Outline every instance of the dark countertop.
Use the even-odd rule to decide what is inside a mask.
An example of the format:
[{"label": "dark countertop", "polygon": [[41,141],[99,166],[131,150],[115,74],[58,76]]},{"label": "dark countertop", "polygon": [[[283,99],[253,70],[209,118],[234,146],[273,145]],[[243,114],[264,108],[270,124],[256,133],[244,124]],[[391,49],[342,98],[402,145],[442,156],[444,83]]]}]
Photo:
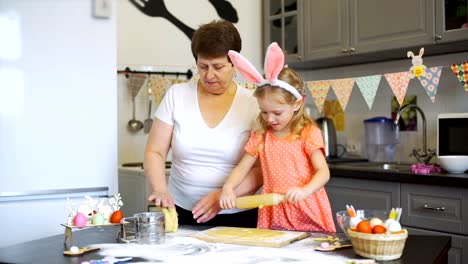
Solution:
[{"label": "dark countertop", "polygon": [[[63,255],[63,251],[69,248],[63,245],[64,239],[63,234],[36,240],[2,248],[0,248],[0,263],[81,263],[85,261],[95,260],[99,260],[104,257],[98,254],[100,251],[87,253],[81,256],[67,257]],[[406,264],[423,263],[448,263],[448,253],[451,243],[451,238],[447,236],[422,236],[410,235],[407,240],[403,254],[400,259],[391,261],[378,261],[378,263]],[[200,251],[187,254],[179,255],[177,259],[178,263],[196,263],[203,254],[217,253],[221,256],[230,250],[236,250],[238,260],[234,263],[254,263],[252,258],[243,257],[243,252],[250,252],[250,254],[261,255],[258,250],[251,250],[259,247],[230,245],[215,243],[207,243],[207,246]],[[106,226],[108,227],[90,228],[79,231],[73,233],[75,243],[80,246],[107,243],[116,243],[116,235],[119,230],[119,226]],[[311,238],[307,238],[284,247],[280,250],[288,250],[295,252],[299,255],[314,252],[310,244]],[[327,252],[322,254],[331,254],[348,257],[354,259],[360,259],[351,248],[344,248],[331,252]],[[184,229],[194,233],[192,227],[181,227],[176,234],[184,234]],[[145,258],[137,257],[130,262],[143,262],[147,261]],[[296,261],[294,256],[288,256],[285,261],[292,262]],[[220,258],[214,261],[227,263],[221,258]],[[189,245],[178,245],[179,248],[189,247]],[[157,246],[151,248],[152,251],[158,250]],[[276,252],[280,249],[274,249],[268,248]],[[261,256],[254,261],[262,260]],[[165,254],[174,254],[176,251]],[[205,248],[211,248],[207,252]],[[225,245],[228,249],[223,249]],[[299,261],[294,263],[304,263]]]},{"label": "dark countertop", "polygon": [[415,174],[408,170],[401,170],[399,171],[360,167],[354,166],[357,164],[353,162],[348,163],[328,163],[332,177],[337,177],[374,180],[407,183],[425,184],[441,186],[467,188],[468,186],[468,174],[437,173],[423,174]]}]

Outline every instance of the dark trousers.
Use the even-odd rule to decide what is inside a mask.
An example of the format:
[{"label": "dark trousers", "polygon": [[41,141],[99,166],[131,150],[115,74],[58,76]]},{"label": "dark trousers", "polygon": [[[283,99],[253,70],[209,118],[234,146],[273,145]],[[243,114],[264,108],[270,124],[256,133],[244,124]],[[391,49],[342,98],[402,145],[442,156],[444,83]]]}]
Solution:
[{"label": "dark trousers", "polygon": [[207,226],[219,226],[242,227],[247,227],[256,228],[257,224],[258,213],[258,209],[252,209],[236,213],[230,214],[219,214],[209,221],[204,223],[197,223],[193,216],[192,212],[184,209],[180,207],[176,206],[176,210],[178,215],[178,221],[179,225],[184,225]]}]

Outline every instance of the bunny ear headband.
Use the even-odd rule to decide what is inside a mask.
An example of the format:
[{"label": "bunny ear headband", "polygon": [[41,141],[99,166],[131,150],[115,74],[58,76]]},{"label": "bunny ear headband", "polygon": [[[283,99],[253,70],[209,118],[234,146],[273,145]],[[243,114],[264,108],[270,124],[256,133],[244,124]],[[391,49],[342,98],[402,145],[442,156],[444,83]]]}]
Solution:
[{"label": "bunny ear headband", "polygon": [[243,76],[247,80],[255,83],[260,86],[268,84],[282,88],[286,90],[292,94],[298,99],[302,99],[303,97],[297,90],[296,88],[286,82],[282,81],[277,78],[284,66],[284,53],[276,42],[272,42],[269,46],[266,53],[264,68],[265,70],[265,75],[267,79],[265,80],[262,76],[248,60],[236,51],[231,50],[227,53],[232,62]]}]

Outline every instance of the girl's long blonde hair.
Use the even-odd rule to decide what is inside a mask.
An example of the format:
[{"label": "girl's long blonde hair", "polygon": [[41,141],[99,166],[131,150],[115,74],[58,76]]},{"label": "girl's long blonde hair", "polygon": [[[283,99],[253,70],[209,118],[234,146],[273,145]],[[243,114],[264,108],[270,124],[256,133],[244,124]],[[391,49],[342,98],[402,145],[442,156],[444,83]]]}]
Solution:
[{"label": "girl's long blonde hair", "polygon": [[[290,122],[290,130],[292,137],[291,139],[295,139],[300,138],[302,130],[308,126],[317,126],[316,122],[305,112],[305,100],[306,92],[303,80],[297,72],[290,68],[284,67],[278,76],[278,79],[288,83],[297,89],[297,90],[303,97],[299,110],[295,112],[291,121]],[[283,88],[266,84],[268,85],[261,86],[256,89],[253,95],[257,98],[263,98],[268,95],[276,97],[280,103],[295,105],[297,98],[292,94]],[[257,132],[259,136],[264,134],[267,130],[269,126],[263,119],[261,113],[257,116],[257,120],[260,126]]]}]

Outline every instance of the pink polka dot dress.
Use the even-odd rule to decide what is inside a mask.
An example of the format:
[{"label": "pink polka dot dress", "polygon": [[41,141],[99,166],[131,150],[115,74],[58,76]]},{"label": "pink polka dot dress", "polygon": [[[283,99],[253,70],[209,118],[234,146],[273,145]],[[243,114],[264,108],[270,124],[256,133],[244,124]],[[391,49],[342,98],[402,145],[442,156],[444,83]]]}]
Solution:
[{"label": "pink polka dot dress", "polygon": [[[250,154],[260,159],[263,176],[263,186],[262,193],[276,193],[285,194],[291,187],[303,186],[310,182],[315,173],[310,158],[312,152],[318,149],[324,150],[323,138],[320,129],[314,126],[304,128],[301,134],[302,139],[289,140],[290,137],[280,138],[274,136],[271,130],[267,131],[264,138],[260,137],[253,133],[244,149]],[[267,229],[293,230],[302,231],[336,232],[330,204],[325,189],[322,188],[309,197],[297,203],[292,203],[285,201],[276,206],[269,206],[259,209],[257,227]]]}]

